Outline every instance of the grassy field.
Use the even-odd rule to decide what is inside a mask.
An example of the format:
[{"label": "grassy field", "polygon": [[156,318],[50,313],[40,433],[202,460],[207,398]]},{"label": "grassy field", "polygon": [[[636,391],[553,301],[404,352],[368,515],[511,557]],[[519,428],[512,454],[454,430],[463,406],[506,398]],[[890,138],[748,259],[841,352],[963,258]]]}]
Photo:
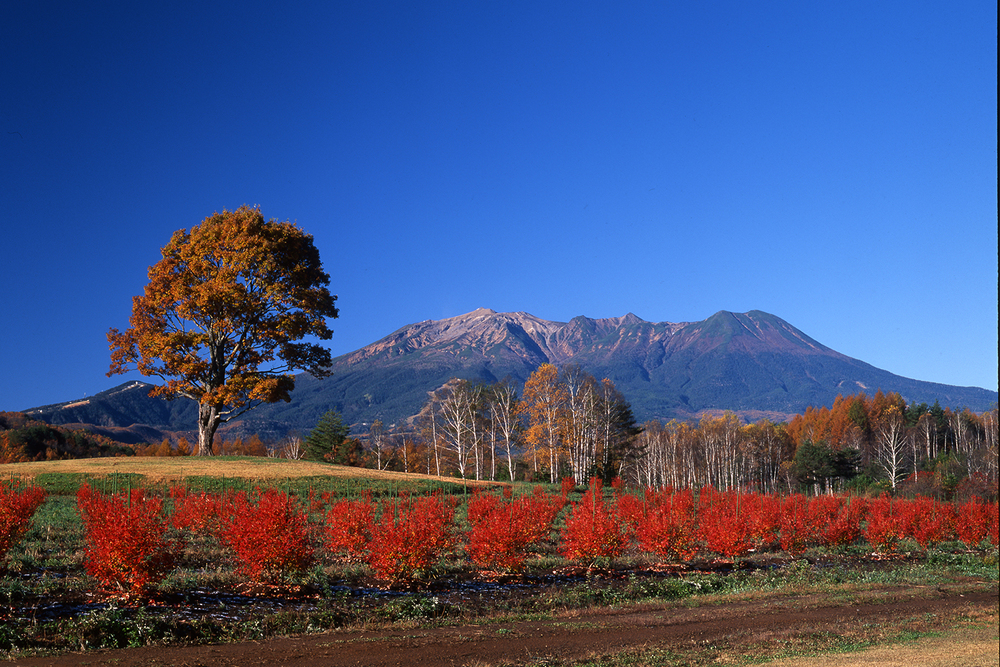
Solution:
[{"label": "grassy field", "polygon": [[222,477],[264,481],[310,477],[359,478],[397,482],[406,480],[445,481],[461,484],[491,484],[487,482],[466,481],[421,474],[374,470],[308,461],[253,457],[121,457],[0,464],[0,479],[18,477],[26,480],[49,474],[73,474],[96,477],[118,474],[138,474],[150,483],[177,482],[192,477]]}]

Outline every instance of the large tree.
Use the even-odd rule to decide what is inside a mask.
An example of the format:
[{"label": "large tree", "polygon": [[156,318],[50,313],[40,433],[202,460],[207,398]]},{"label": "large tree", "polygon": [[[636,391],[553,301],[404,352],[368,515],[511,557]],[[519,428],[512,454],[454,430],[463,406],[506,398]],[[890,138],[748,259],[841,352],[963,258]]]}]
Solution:
[{"label": "large tree", "polygon": [[324,271],[312,237],[290,222],[265,221],[259,209],[244,206],[234,211],[217,212],[189,231],[178,230],[161,252],[163,258],[149,269],[144,295],[134,297],[129,329],[122,331],[111,329],[107,335],[112,353],[109,376],[136,368],[144,375],[158,377],[165,383],[151,390],[150,396],[191,398],[199,402],[199,455],[211,454],[213,438],[218,426],[261,404],[290,399],[295,370],[304,370],[320,378],[329,374],[330,350],[302,339],[310,337],[326,340],[333,337],[326,318],[337,318],[336,297],[328,291],[329,277]]}]

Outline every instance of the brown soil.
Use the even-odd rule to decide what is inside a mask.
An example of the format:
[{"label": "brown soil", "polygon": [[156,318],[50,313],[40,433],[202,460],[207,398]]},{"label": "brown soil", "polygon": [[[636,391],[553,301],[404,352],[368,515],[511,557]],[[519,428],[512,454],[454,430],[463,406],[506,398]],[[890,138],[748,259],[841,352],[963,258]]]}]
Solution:
[{"label": "brown soil", "polygon": [[[773,656],[783,648],[797,651],[837,648],[836,641],[883,642],[902,631],[953,632],[955,627],[968,629],[970,619],[986,626],[988,632],[974,636],[971,662],[947,662],[934,664],[994,664],[975,656],[997,654],[998,593],[995,587],[955,585],[905,588],[889,587],[851,592],[840,591],[807,595],[759,594],[743,599],[702,597],[697,602],[653,604],[616,609],[573,611],[545,620],[479,623],[441,627],[395,626],[385,628],[335,631],[256,642],[220,645],[151,647],[90,652],[46,658],[23,658],[12,663],[19,665],[205,666],[304,666],[446,666],[555,665],[633,650],[654,648],[669,652],[684,664],[731,664],[751,656]],[[966,644],[951,642],[945,651],[954,657]],[[918,658],[905,664],[928,664]]]}]

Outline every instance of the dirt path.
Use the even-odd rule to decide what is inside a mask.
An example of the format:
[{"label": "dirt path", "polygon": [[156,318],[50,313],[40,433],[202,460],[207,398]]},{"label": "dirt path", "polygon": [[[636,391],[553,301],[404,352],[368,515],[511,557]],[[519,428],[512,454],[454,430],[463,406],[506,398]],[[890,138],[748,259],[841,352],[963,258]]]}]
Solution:
[{"label": "dirt path", "polygon": [[670,604],[571,612],[549,620],[423,628],[394,628],[368,631],[341,631],[228,645],[157,647],[72,654],[57,657],[21,659],[12,664],[66,666],[85,665],[207,667],[225,666],[258,667],[420,666],[424,667],[550,664],[609,654],[628,649],[653,646],[683,653],[707,649],[723,662],[744,655],[759,653],[760,647],[812,637],[847,636],[911,627],[915,621],[924,630],[947,629],[960,617],[983,618],[994,626],[997,621],[998,592],[964,592],[960,589],[926,588],[918,589],[887,589],[846,596],[843,592],[802,596],[772,595],[750,601],[712,603],[703,599],[698,607]]}]

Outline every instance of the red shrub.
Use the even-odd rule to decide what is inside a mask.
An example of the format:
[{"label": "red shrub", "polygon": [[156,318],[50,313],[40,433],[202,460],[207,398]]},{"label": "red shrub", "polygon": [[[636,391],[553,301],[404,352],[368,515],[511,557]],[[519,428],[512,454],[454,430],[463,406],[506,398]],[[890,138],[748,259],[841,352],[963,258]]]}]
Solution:
[{"label": "red shrub", "polygon": [[78,491],[77,500],[83,523],[87,542],[85,564],[87,572],[98,579],[104,586],[118,590],[129,596],[142,594],[146,589],[163,578],[172,568],[180,545],[166,538],[167,523],[162,513],[163,501],[159,498],[147,496],[143,489],[134,489],[129,492],[109,496],[93,492],[87,484],[83,484]]},{"label": "red shrub", "polygon": [[739,506],[739,513],[747,523],[752,549],[760,549],[774,544],[778,539],[782,501],[778,496],[755,493],[742,493],[737,495],[737,502]]},{"label": "red shrub", "polygon": [[[636,522],[636,535],[639,547],[644,551],[657,555],[660,559],[670,562],[686,562],[692,559],[698,550],[698,527],[693,494],[690,489],[676,493],[666,490],[657,495],[647,491],[645,516]],[[626,497],[622,496],[619,503]]]},{"label": "red shrub", "polygon": [[372,537],[375,509],[368,496],[361,500],[344,499],[334,502],[326,516],[326,543],[329,550],[336,554],[344,554],[349,562],[363,562],[368,545]]},{"label": "red shrub", "polygon": [[477,523],[493,512],[500,506],[501,502],[500,498],[494,494],[490,493],[483,493],[478,490],[476,490],[466,504],[467,516],[468,522],[472,525]]},{"label": "red shrub", "polygon": [[306,512],[299,503],[284,493],[273,489],[268,489],[259,498],[256,503],[250,502],[246,493],[241,492],[228,500],[223,508],[223,520],[220,540],[234,552],[237,560],[237,570],[253,582],[281,579],[285,574],[304,571],[315,562],[311,529]]},{"label": "red shrub", "polygon": [[900,502],[907,535],[915,539],[922,548],[926,549],[933,544],[951,539],[954,534],[955,514],[953,507],[949,504],[941,503],[926,497],[919,497],[914,500]]},{"label": "red shrub", "polygon": [[17,542],[29,528],[34,514],[40,505],[45,501],[46,495],[44,490],[39,487],[31,486],[24,489],[16,489],[0,484],[0,560],[4,557],[11,546]]},{"label": "red shrub", "polygon": [[862,525],[867,517],[868,506],[864,499],[849,497],[838,502],[835,512],[828,514],[828,523],[822,535],[822,544],[826,546],[845,546],[856,542],[862,534]]},{"label": "red shrub", "polygon": [[564,504],[561,496],[548,496],[537,489],[532,496],[524,496],[504,502],[492,495],[480,495],[469,501],[469,520],[471,527],[466,548],[467,553],[474,564],[483,569],[516,572],[523,570],[529,549],[548,536],[555,517]]},{"label": "red shrub", "polygon": [[561,479],[561,494],[563,498],[566,498],[570,492],[572,492],[575,488],[575,481],[573,477],[565,477]]},{"label": "red shrub", "polygon": [[876,499],[869,501],[868,522],[864,530],[865,537],[869,544],[878,553],[893,553],[898,547],[898,543],[906,534],[907,517],[897,506],[900,501],[894,501],[885,494]]},{"label": "red shrub", "polygon": [[629,542],[627,526],[618,517],[614,506],[609,507],[604,502],[599,479],[587,491],[581,501],[573,505],[561,537],[561,551],[567,559],[592,562],[599,558],[611,559],[623,553]]},{"label": "red shrub", "polygon": [[782,549],[795,556],[801,555],[807,548],[818,545],[822,538],[821,510],[825,508],[822,502],[813,503],[810,498],[801,494],[794,494],[785,498],[780,507],[779,517],[780,533],[780,544]]},{"label": "red shrub", "polygon": [[997,504],[985,503],[976,497],[958,506],[955,521],[955,531],[959,539],[970,548],[976,548],[993,530],[992,541],[995,546],[997,542],[996,535],[996,520]]},{"label": "red shrub", "polygon": [[616,497],[616,504],[618,517],[626,526],[630,532],[634,532],[645,521],[651,505],[650,496],[651,492],[647,489],[646,497],[642,499],[632,494],[621,494]]},{"label": "red shrub", "polygon": [[221,531],[222,511],[223,501],[219,496],[202,492],[196,495],[190,495],[185,487],[174,486],[169,490],[174,506],[171,521],[175,528],[188,531],[202,535],[209,535],[218,537]]},{"label": "red shrub", "polygon": [[377,578],[393,583],[411,579],[426,571],[438,561],[444,552],[454,546],[455,538],[452,528],[454,513],[453,507],[438,494],[414,500],[410,497],[402,497],[397,502],[384,506],[380,520],[374,524],[374,529],[365,559]]},{"label": "red shrub", "polygon": [[733,558],[747,554],[754,546],[755,522],[749,519],[743,511],[748,504],[742,494],[731,492],[720,493],[709,488],[703,490],[699,499],[699,529],[703,541],[710,550],[725,557]]}]

